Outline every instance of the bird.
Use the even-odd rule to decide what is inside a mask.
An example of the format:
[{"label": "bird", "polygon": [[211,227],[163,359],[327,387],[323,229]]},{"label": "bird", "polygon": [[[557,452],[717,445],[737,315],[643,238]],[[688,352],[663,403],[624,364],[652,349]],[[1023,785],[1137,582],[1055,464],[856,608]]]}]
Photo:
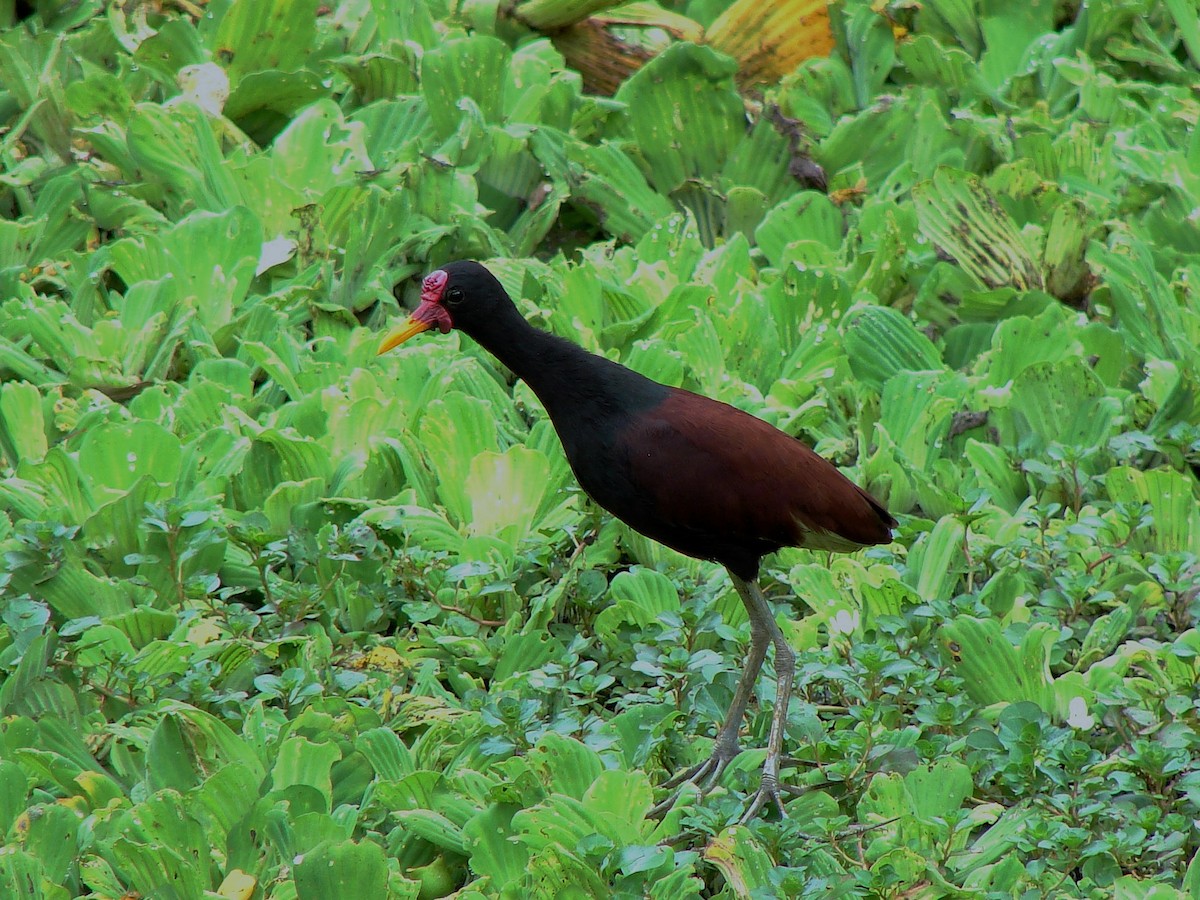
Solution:
[{"label": "bird", "polygon": [[484,348],[534,391],[552,422],[580,487],[600,506],[638,532],[685,555],[722,564],[747,611],[750,625],[750,647],[725,720],[716,734],[710,757],[667,780],[663,787],[681,789],[651,810],[658,815],[670,807],[688,782],[703,793],[712,787],[740,751],[739,732],[769,646],[774,645],[777,688],[760,783],[741,820],[749,821],[768,803],[785,816],[779,770],[796,658],[757,582],[762,557],[786,546],[845,552],[890,542],[897,523],[884,506],[799,439],[731,405],[680,388],[664,385],[527,322],[497,278],[482,263],[462,259],[439,267],[423,279],[419,305],[379,346],[382,355],[422,332],[460,330]]}]

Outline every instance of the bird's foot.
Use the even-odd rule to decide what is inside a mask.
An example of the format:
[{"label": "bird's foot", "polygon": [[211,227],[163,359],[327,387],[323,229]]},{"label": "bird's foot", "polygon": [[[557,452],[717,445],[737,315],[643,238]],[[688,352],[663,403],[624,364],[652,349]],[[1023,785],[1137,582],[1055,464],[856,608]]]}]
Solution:
[{"label": "bird's foot", "polygon": [[671,795],[650,809],[648,816],[658,818],[671,809],[686,789],[686,785],[694,785],[702,795],[713,787],[729,764],[740,752],[736,744],[726,745],[718,742],[709,758],[676,774],[666,781],[661,786],[668,789],[673,789]]},{"label": "bird's foot", "polygon": [[715,783],[736,753],[735,749],[733,756],[715,752],[708,759],[673,776],[661,785],[665,788],[676,788],[690,783],[707,790]]},{"label": "bird's foot", "polygon": [[788,818],[782,799],[782,792],[791,792],[790,786],[781,786],[780,777],[780,754],[777,750],[768,752],[763,764],[762,774],[759,788],[746,811],[739,820],[739,824],[745,825],[754,819],[765,805],[772,804],[778,811],[781,818]]},{"label": "bird's foot", "polygon": [[[670,795],[650,810],[649,817],[659,818],[674,806],[689,785],[694,785],[702,796],[716,784],[725,770],[740,751],[736,745],[724,745],[718,744],[709,758],[698,764],[680,772],[662,784],[663,788],[674,789]],[[780,783],[781,757],[768,755],[763,764],[760,786],[753,796],[748,807],[737,822],[744,825],[753,820],[764,807],[771,806],[777,810],[782,818],[787,818],[783,800],[784,795],[795,795],[804,791],[791,785]],[[786,758],[783,763],[786,767],[795,761]]]},{"label": "bird's foot", "polygon": [[752,821],[765,806],[771,803],[778,811],[781,818],[787,818],[787,814],[782,801],[782,795],[784,791],[790,792],[790,787],[786,786],[781,787],[777,774],[768,775],[765,767],[759,790],[755,794],[749,806],[739,819],[738,824],[745,825]]}]

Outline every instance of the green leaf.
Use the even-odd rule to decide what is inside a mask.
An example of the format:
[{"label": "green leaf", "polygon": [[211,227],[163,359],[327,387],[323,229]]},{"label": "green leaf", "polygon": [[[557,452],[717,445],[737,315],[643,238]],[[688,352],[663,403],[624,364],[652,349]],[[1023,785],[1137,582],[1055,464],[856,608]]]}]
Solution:
[{"label": "green leaf", "polygon": [[968,616],[960,616],[944,625],[940,639],[951,655],[955,672],[963,679],[965,689],[972,698],[983,705],[1028,701],[1036,704],[1047,714],[1062,722],[1067,718],[1070,699],[1083,693],[1082,685],[1066,677],[1057,684],[1050,674],[1050,652],[1057,639],[1057,629],[1047,623],[1033,624],[1025,633],[1018,647],[1014,647],[1003,633],[999,622],[991,619],[983,620]]},{"label": "green leaf", "polygon": [[1165,0],[1164,4],[1173,20],[1176,26],[1194,66],[1200,67],[1200,16],[1194,6],[1183,0]]},{"label": "green leaf", "polygon": [[649,180],[661,194],[670,194],[690,180],[711,180],[719,173],[742,137],[744,129],[744,108],[733,84],[734,62],[708,48],[679,42],[658,55],[624,83],[615,98],[628,105],[630,130],[648,169]]},{"label": "green leaf", "polygon": [[472,499],[467,487],[467,479],[473,460],[485,451],[497,453],[500,446],[492,407],[483,399],[455,391],[427,404],[422,412],[419,428],[420,443],[430,467],[437,475],[439,498],[453,518],[465,525],[472,520]]},{"label": "green leaf", "polygon": [[1200,896],[1200,851],[1192,859],[1187,866],[1183,880],[1183,886],[1187,891],[1192,900],[1197,900]]},{"label": "green leaf", "polygon": [[612,143],[603,142],[596,145],[572,144],[567,148],[573,165],[572,174],[575,202],[593,210],[601,225],[608,234],[627,242],[634,242],[646,235],[654,225],[675,213],[675,206],[664,196],[650,187],[645,176],[630,157]]},{"label": "green leaf", "polygon": [[1186,551],[1200,553],[1200,506],[1197,501],[1194,481],[1177,471],[1161,468],[1143,472],[1129,467],[1116,467],[1107,473],[1105,483],[1109,496],[1117,503],[1149,504],[1153,522],[1149,530],[1135,535],[1133,539],[1137,545],[1163,553]]},{"label": "green leaf", "polygon": [[235,85],[249,73],[280,69],[292,72],[307,63],[316,36],[317,0],[267,0],[263,2],[240,1],[229,4],[210,40],[210,47],[218,61],[226,66],[231,82]]},{"label": "green leaf", "polygon": [[917,593],[895,577],[893,573],[885,569],[878,571],[873,567],[869,569],[865,568],[856,560],[841,559],[837,561],[837,575],[849,575],[862,598],[862,625],[865,630],[878,626],[882,618],[901,616],[908,610],[920,604],[921,600]]},{"label": "green leaf", "polygon": [[789,246],[800,240],[815,241],[832,250],[838,250],[842,245],[844,226],[841,214],[835,205],[823,194],[813,191],[805,191],[794,195],[769,211],[754,233],[757,244],[773,265],[781,266],[790,255],[787,251]]},{"label": "green leaf", "polygon": [[491,879],[494,885],[502,891],[509,886],[515,887],[525,878],[530,853],[523,844],[513,839],[515,835],[512,825],[512,817],[519,807],[513,805],[493,803],[471,818],[463,828],[463,843],[470,860],[472,870]]},{"label": "green leaf", "polygon": [[[269,176],[295,192],[292,207],[314,202],[335,187],[357,183],[362,173],[370,171],[374,166],[366,146],[368,136],[365,126],[359,122],[349,121],[338,105],[328,99],[323,99],[306,107],[293,117],[272,143]],[[279,218],[280,225],[290,219],[294,211],[288,207],[285,218]],[[254,175],[265,177],[269,173],[255,170]],[[277,189],[272,194],[283,193]]]},{"label": "green leaf", "polygon": [[889,21],[874,8],[868,5],[857,5],[847,11],[845,26],[846,31],[845,40],[850,52],[851,69],[857,102],[860,107],[867,107],[874,99],[888,75],[894,62],[896,42]]},{"label": "green leaf", "polygon": [[182,453],[178,439],[167,430],[153,423],[144,421],[125,424],[106,424],[92,429],[84,436],[79,452],[80,467],[93,494],[99,499],[116,497],[132,488],[142,478],[147,476],[156,485],[169,485],[178,478]]},{"label": "green leaf", "polygon": [[1007,80],[1021,73],[1023,67],[1028,65],[1029,49],[1036,39],[1055,31],[1055,11],[1052,5],[1034,3],[1015,8],[1006,5],[995,7],[993,15],[981,15],[979,22],[985,49],[980,59],[980,74],[996,88],[1002,87]]},{"label": "green leaf", "polygon": [[429,109],[430,118],[437,133],[443,138],[449,137],[458,128],[466,102],[474,105],[481,113],[484,121],[492,123],[500,122],[508,83],[507,71],[511,55],[509,48],[497,38],[478,34],[471,37],[448,41],[425,53],[421,65],[421,88]]},{"label": "green leaf", "polygon": [[611,895],[611,888],[596,870],[594,863],[580,859],[555,842],[540,847],[530,858],[528,870],[529,877],[527,890],[530,896],[558,897],[564,894],[597,900]]},{"label": "green leaf", "polygon": [[912,810],[915,815],[926,821],[948,817],[957,812],[973,794],[974,788],[970,770],[967,766],[955,759],[939,759],[927,765],[920,766],[905,774],[903,779],[911,800]]},{"label": "green leaf", "polygon": [[37,857],[17,847],[10,847],[4,854],[0,854],[0,890],[3,896],[17,900],[45,900],[52,895],[49,892],[52,881],[47,875],[44,866]]},{"label": "green leaf", "polygon": [[1084,351],[1078,325],[1060,304],[1047,308],[1037,316],[1015,315],[1000,322],[991,333],[990,349],[979,358],[978,370],[986,377],[988,385],[997,388],[1004,388],[1025,369],[1037,363],[1054,363],[1069,357],[1080,357]]},{"label": "green leaf", "polygon": [[1046,290],[1057,298],[1072,301],[1084,296],[1091,287],[1091,273],[1087,266],[1085,258],[1090,241],[1098,224],[1092,211],[1083,203],[1076,201],[1066,201],[1057,206],[1047,228],[1043,257],[1043,267],[1046,273]]},{"label": "green leaf", "polygon": [[322,900],[334,897],[388,897],[388,867],[386,854],[379,845],[365,841],[361,843],[326,841],[308,850],[294,863],[293,872],[297,900]]},{"label": "green leaf", "polygon": [[1079,357],[1069,357],[1056,364],[1040,363],[1025,368],[1013,381],[1010,408],[1013,429],[1005,429],[1005,435],[1029,455],[1038,455],[1053,441],[1066,446],[1088,449],[1104,445],[1119,413],[1119,402],[1107,395],[1104,387],[1092,369]]},{"label": "green leaf", "polygon": [[0,760],[0,822],[11,823],[15,822],[19,813],[29,805],[28,801],[30,784],[21,767],[13,760]]},{"label": "green leaf", "polygon": [[811,563],[794,566],[788,573],[788,581],[796,598],[812,611],[797,623],[787,619],[783,626],[792,633],[791,643],[800,648],[815,648],[818,644],[818,629],[823,625],[828,632],[855,633],[861,623],[861,610],[856,597],[837,583],[830,567],[822,564]]},{"label": "green leaf", "polygon": [[801,183],[791,170],[793,164],[801,162],[800,151],[800,135],[790,129],[786,122],[782,124],[764,116],[755,122],[746,138],[734,147],[721,174],[721,183],[733,186],[725,193],[732,200],[732,191],[738,187],[755,189],[762,198],[767,208],[772,208],[795,193],[801,187]]},{"label": "green leaf", "polygon": [[609,596],[618,603],[626,603],[635,608],[642,611],[653,619],[664,613],[677,612],[681,607],[677,588],[665,574],[643,567],[635,567],[627,571],[619,573],[614,577],[609,586]]},{"label": "green leaf", "polygon": [[525,757],[533,771],[538,774],[549,791],[582,800],[603,769],[599,756],[595,752],[576,740],[548,732]]},{"label": "green leaf", "polygon": [[624,820],[632,827],[641,829],[647,814],[653,805],[653,790],[648,778],[642,773],[614,771],[602,771],[585,792],[583,799],[590,809]]},{"label": "green leaf", "polygon": [[168,108],[142,102],[136,107],[128,125],[129,153],[144,177],[160,188],[174,210],[178,210],[194,204],[202,209],[217,212],[228,209],[238,203],[239,195],[234,179],[226,166],[211,123],[203,111],[192,103],[184,103]]},{"label": "green leaf", "polygon": [[253,806],[259,797],[260,780],[252,770],[238,765],[228,765],[211,774],[188,795],[188,799],[207,814],[209,823],[215,824],[222,836],[228,835],[239,822],[250,813]]},{"label": "green leaf", "polygon": [[511,447],[502,453],[488,451],[478,454],[471,459],[464,485],[466,494],[470,499],[471,514],[468,529],[471,534],[494,535],[514,546],[528,536],[535,525],[534,516],[548,487],[544,478],[549,463],[540,452],[522,447]]},{"label": "green leaf", "polygon": [[462,855],[466,855],[466,850],[462,830],[445,816],[429,809],[416,809],[397,812],[396,817],[417,836],[436,847]]},{"label": "green leaf", "polygon": [[156,895],[174,898],[201,896],[209,881],[200,867],[174,848],[157,843],[149,844],[137,843],[122,836],[113,841],[107,855],[113,865],[125,874],[129,888],[145,895]]},{"label": "green leaf", "polygon": [[183,792],[202,782],[204,772],[229,764],[242,766],[260,782],[266,775],[266,770],[250,746],[214,716],[181,703],[172,703],[167,706],[166,712],[152,734],[147,752],[147,776],[155,787],[170,787]]},{"label": "green leaf", "polygon": [[1103,280],[1116,318],[1116,326],[1143,356],[1164,359],[1195,359],[1197,347],[1200,343],[1200,315],[1180,303],[1163,277],[1156,269],[1149,247],[1140,239],[1118,236],[1109,247],[1093,241],[1087,255],[1087,262]]},{"label": "green leaf", "polygon": [[247,295],[261,249],[263,235],[257,219],[247,208],[235,206],[220,212],[196,212],[161,234],[151,234],[116,242],[108,247],[112,266],[125,282],[131,285],[170,277],[170,286],[151,293],[127,297],[123,314],[129,314],[131,325],[148,324],[153,315],[161,313],[165,322],[175,321],[177,305],[194,309],[196,318],[211,335],[229,323]]},{"label": "green leaf", "polygon": [[0,385],[0,451],[10,467],[14,468],[22,461],[38,462],[44,457],[48,449],[41,395],[36,386],[25,381],[13,381]]},{"label": "green leaf", "polygon": [[769,888],[771,884],[769,876],[774,864],[764,847],[752,839],[748,829],[739,825],[725,830],[708,844],[704,854],[706,860],[717,868],[737,897],[748,898]]},{"label": "green leaf", "polygon": [[1028,496],[1028,488],[1018,466],[1003,448],[995,445],[982,443],[970,437],[964,447],[964,455],[971,467],[970,473],[994,503],[1009,512],[1015,512],[1019,505]]},{"label": "green leaf", "polygon": [[937,169],[932,179],[920,183],[913,188],[913,200],[920,230],[939,250],[952,258],[983,286],[994,287],[1010,285],[1019,289],[1041,288],[1042,279],[1012,220],[993,195],[975,175],[943,166]]},{"label": "green leaf", "polygon": [[537,30],[550,32],[583,20],[600,10],[620,4],[621,0],[521,0],[514,9],[514,14],[520,21]]},{"label": "green leaf", "polygon": [[936,37],[944,37],[949,42],[960,42],[969,54],[977,57],[983,47],[983,38],[976,9],[977,5],[973,0],[932,0],[921,7],[921,28],[930,32]]},{"label": "green leaf", "polygon": [[560,648],[543,633],[519,633],[508,639],[496,660],[492,676],[495,682],[499,683],[515,674],[524,673],[534,670],[552,659]]},{"label": "green leaf", "polygon": [[282,790],[293,785],[305,785],[315,788],[330,804],[332,792],[331,768],[341,757],[341,753],[333,743],[315,743],[299,736],[290,736],[280,743],[271,773],[273,789]]},{"label": "green leaf", "polygon": [[0,82],[19,109],[27,111],[21,121],[21,132],[28,128],[56,163],[65,164],[71,157],[71,142],[69,118],[65,110],[64,87],[70,80],[70,55],[63,52],[62,35],[50,31],[34,34],[20,28],[15,28],[0,36]]},{"label": "green leaf", "polygon": [[603,610],[597,618],[595,626],[597,633],[608,646],[616,647],[621,640],[620,629],[627,624],[642,630],[658,621],[663,614],[677,613],[681,607],[677,587],[664,575],[647,567],[636,566],[628,571],[618,573],[609,585],[609,595],[614,601],[613,605]]},{"label": "green leaf", "polygon": [[965,526],[953,516],[943,516],[931,531],[920,537],[910,552],[909,565],[906,570],[906,581],[914,587],[923,600],[946,600],[953,596],[959,580],[964,549]]},{"label": "green leaf", "polygon": [[390,728],[374,728],[362,732],[358,735],[355,747],[365,755],[375,772],[381,779],[395,781],[414,772],[414,763],[409,749]]},{"label": "green leaf", "polygon": [[842,328],[846,350],[851,366],[857,377],[878,388],[898,372],[936,370],[945,369],[939,354],[930,339],[924,335],[900,312],[889,307],[870,305],[860,305],[850,311],[843,322]]},{"label": "green leaf", "polygon": [[966,379],[937,372],[899,371],[887,380],[882,393],[880,425],[891,435],[897,436],[896,446],[916,473],[932,473],[934,462],[943,456],[946,451],[954,414],[962,409],[967,391]]},{"label": "green leaf", "polygon": [[[928,33],[913,34],[910,40],[901,41],[896,48],[897,60],[918,83],[946,90],[960,96],[983,95],[996,102],[995,93],[985,81],[970,54],[960,48],[943,45]],[[972,11],[964,10],[967,14],[966,18],[974,19]]]}]

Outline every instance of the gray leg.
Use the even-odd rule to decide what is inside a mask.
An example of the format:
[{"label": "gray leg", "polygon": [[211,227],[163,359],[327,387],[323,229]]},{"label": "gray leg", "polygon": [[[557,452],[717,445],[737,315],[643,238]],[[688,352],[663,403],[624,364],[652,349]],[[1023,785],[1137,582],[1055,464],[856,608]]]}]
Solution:
[{"label": "gray leg", "polygon": [[[774,642],[776,649],[776,669],[778,678],[777,701],[773,716],[761,786],[742,822],[750,820],[769,799],[784,813],[779,793],[779,770],[784,728],[794,672],[794,654],[777,624],[763,595],[754,581],[747,582],[730,572],[731,581],[746,607],[751,627],[751,646],[724,723],[718,733],[709,759],[678,774],[662,785],[669,788],[691,783],[705,790],[712,786],[739,750],[738,733],[763,664],[768,646]],[[660,815],[672,806],[679,795],[678,790],[651,810],[651,815]]]},{"label": "gray leg", "polygon": [[[750,649],[732,701],[723,725],[717,736],[714,751],[726,750],[731,761],[738,751],[738,734],[744,718],[747,707],[763,665],[767,649],[771,642],[772,637],[769,629],[764,626],[760,618],[751,613],[750,617],[751,633]],[[740,594],[739,579],[731,575]]]},{"label": "gray leg", "polygon": [[734,585],[746,606],[754,630],[758,626],[775,646],[775,665],[777,677],[777,694],[768,741],[760,788],[741,821],[745,823],[753,818],[767,801],[773,802],[781,814],[786,816],[780,795],[779,771],[783,740],[795,670],[795,655],[775,620],[768,604],[755,581],[747,582],[730,573]]}]

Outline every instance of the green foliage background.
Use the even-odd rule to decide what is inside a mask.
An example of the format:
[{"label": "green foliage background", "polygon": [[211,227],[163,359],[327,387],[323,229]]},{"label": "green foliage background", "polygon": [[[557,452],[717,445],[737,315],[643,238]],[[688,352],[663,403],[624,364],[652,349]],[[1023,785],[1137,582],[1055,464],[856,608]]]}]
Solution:
[{"label": "green foliage background", "polygon": [[[496,3],[246,0],[162,3],[0,3],[0,895],[7,897],[492,897],[1198,897],[1200,472],[1200,18],[1189,0],[1013,3],[983,0],[835,4],[833,57],[809,61],[777,87],[739,95],[732,59],[648,32],[664,51],[609,98],[586,95],[550,39],[497,14]],[[645,818],[666,772],[699,760],[731,696],[749,627],[722,571],[646,543],[580,496],[538,401],[467,339],[435,336],[376,359],[379,331],[415,297],[415,277],[457,256],[486,259],[534,321],[663,381],[712,394],[804,437],[885,501],[902,520],[896,544],[841,558],[792,549],[769,560],[764,581],[802,658],[787,743],[797,757],[788,819],[735,827],[762,755],[747,751],[705,800],[688,797],[661,822]],[[745,746],[762,744],[774,688],[764,677]],[[668,7],[708,24],[726,3],[683,0]],[[797,180],[806,153],[828,174],[828,195]]]}]

